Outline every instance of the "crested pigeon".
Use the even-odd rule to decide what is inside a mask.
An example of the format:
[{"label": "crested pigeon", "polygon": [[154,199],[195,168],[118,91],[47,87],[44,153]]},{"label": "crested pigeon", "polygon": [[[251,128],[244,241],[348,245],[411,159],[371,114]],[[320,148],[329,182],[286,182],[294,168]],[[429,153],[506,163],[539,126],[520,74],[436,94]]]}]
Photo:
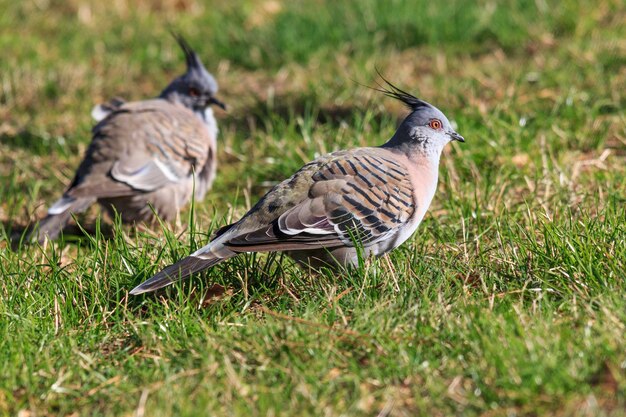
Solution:
[{"label": "crested pigeon", "polygon": [[82,212],[97,201],[111,216],[118,212],[124,222],[153,220],[153,210],[162,218],[168,220],[175,218],[180,209],[194,196],[197,201],[202,200],[211,186],[216,174],[216,141],[218,130],[211,106],[216,105],[225,109],[225,105],[215,97],[218,87],[216,80],[206,69],[197,55],[180,35],[173,34],[185,54],[187,71],[169,84],[156,99],[132,102],[116,99],[95,108],[91,115],[99,122],[92,129],[92,140],[73,180],[61,198],[52,205],[36,231],[38,240],[42,242],[47,237],[55,239],[74,213]]},{"label": "crested pigeon", "polygon": [[359,244],[365,256],[379,256],[392,250],[404,242],[414,233],[424,216],[436,191],[440,156],[445,145],[454,140],[464,143],[464,138],[455,131],[444,114],[434,106],[402,90],[385,80],[388,86],[376,90],[401,101],[412,111],[402,122],[393,136],[381,146],[360,148],[330,153],[307,164],[289,178],[275,186],[240,220],[220,229],[209,243],[189,256],[168,267],[132,290],[132,295],[156,290],[243,252],[284,251],[298,262],[315,268],[321,266],[354,265],[358,263]]}]

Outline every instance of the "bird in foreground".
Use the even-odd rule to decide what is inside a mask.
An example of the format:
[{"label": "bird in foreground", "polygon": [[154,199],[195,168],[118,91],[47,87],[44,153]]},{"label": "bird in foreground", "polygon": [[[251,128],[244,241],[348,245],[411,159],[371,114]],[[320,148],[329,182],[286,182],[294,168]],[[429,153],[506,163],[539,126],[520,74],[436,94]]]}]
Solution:
[{"label": "bird in foreground", "polygon": [[216,80],[206,69],[197,55],[180,35],[173,34],[185,54],[187,71],[169,84],[157,98],[134,102],[125,102],[117,98],[93,109],[92,115],[98,122],[92,129],[92,141],[71,183],[61,198],[52,205],[36,231],[37,240],[42,243],[46,238],[55,239],[70,219],[72,213],[80,213],[96,202],[112,215],[118,212],[124,222],[154,220],[154,211],[164,220],[174,219],[180,210],[194,195],[197,201],[202,200],[211,186],[216,174],[216,140],[218,132],[217,124],[210,106],[214,104],[225,109],[225,105],[215,97],[218,87]]},{"label": "bird in foreground", "polygon": [[246,214],[237,222],[220,229],[209,243],[189,256],[168,267],[132,290],[130,294],[139,294],[156,290],[243,252],[283,251],[300,263],[312,267],[357,265],[361,247],[362,256],[380,256],[399,246],[414,233],[425,214],[436,191],[440,156],[445,145],[453,140],[464,142],[464,138],[454,130],[445,115],[436,107],[401,90],[385,80],[388,86],[377,90],[404,103],[411,111],[391,138],[381,146],[360,148],[327,154],[305,165],[292,176],[274,187]]}]

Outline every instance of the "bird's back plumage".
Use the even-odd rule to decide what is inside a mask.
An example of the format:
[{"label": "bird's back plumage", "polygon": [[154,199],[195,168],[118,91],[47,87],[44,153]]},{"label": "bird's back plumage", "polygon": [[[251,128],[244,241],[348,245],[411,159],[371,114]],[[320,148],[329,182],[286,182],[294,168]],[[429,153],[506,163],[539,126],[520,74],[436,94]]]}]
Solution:
[{"label": "bird's back plumage", "polygon": [[317,249],[321,247],[352,246],[355,240],[364,245],[370,246],[391,234],[411,217],[415,208],[409,178],[405,168],[395,160],[390,152],[378,148],[364,148],[330,154],[311,163],[267,194],[243,221],[235,236],[225,241],[226,246],[236,251]]}]

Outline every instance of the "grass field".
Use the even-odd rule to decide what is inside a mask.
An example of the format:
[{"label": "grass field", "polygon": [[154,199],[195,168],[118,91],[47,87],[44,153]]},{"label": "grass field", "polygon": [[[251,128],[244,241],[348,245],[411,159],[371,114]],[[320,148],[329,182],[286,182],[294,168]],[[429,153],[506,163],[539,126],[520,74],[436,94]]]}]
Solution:
[{"label": "grass field", "polygon": [[[110,1],[0,1],[0,416],[167,416],[172,415],[309,416],[626,416],[626,4],[620,0],[415,1],[355,0],[268,1],[118,0]],[[268,188],[322,152],[386,142],[406,112],[400,104],[360,85],[376,83],[376,68],[396,84],[439,106],[456,124],[467,143],[450,145],[442,158],[439,187],[431,209],[414,237],[395,252],[346,275],[309,275],[279,255],[241,256],[161,293],[132,297],[127,292],[147,277],[206,242],[212,230],[243,214]],[[184,211],[179,221],[154,228],[120,226],[93,209],[78,219],[89,235],[75,228],[61,240],[43,247],[20,245],[20,233],[45,214],[45,207],[62,193],[90,139],[90,108],[113,95],[135,100],[153,96],[185,66],[170,29],[183,32],[218,80],[229,112],[217,111],[221,128],[218,179],[206,201]]]}]

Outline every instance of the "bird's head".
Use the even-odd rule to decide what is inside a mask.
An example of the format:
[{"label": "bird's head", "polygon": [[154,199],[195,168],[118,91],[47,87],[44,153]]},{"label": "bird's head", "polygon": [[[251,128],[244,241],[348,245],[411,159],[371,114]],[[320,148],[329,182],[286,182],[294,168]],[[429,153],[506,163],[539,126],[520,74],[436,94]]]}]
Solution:
[{"label": "bird's head", "polygon": [[215,97],[218,90],[218,85],[215,79],[207,70],[202,63],[197,55],[181,35],[172,33],[183,51],[184,52],[187,66],[187,71],[169,84],[163,91],[159,97],[172,101],[176,101],[193,110],[202,112],[208,107],[213,104],[225,109],[226,105]]},{"label": "bird's head", "polygon": [[401,147],[410,150],[419,150],[429,153],[440,153],[444,146],[451,141],[465,142],[464,138],[455,131],[447,117],[437,108],[429,103],[414,96],[398,88],[383,78],[388,86],[375,89],[388,96],[401,101],[408,107],[411,112],[403,121],[392,138],[386,145]]}]

